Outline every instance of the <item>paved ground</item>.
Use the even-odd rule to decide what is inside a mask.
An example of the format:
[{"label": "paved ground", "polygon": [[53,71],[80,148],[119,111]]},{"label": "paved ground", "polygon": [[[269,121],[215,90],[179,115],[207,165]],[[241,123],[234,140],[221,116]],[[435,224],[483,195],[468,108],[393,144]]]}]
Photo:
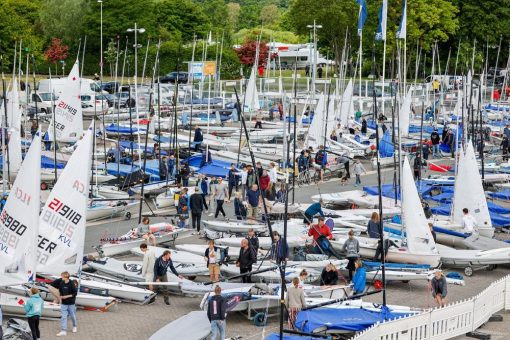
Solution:
[{"label": "paved ground", "polygon": [[[161,327],[193,310],[197,310],[200,302],[200,298],[173,296],[171,300],[172,306],[165,306],[161,299],[152,305],[142,306],[124,303],[118,305],[116,309],[105,313],[82,311],[78,312],[79,325],[77,334],[69,334],[67,338],[84,340],[95,339],[146,339]],[[433,306],[433,300],[425,282],[421,282],[405,284],[400,282],[390,282],[387,291],[387,299],[389,304],[399,304],[425,308]],[[466,279],[466,287],[450,286],[448,300],[454,301],[471,297],[485,288],[493,281],[510,273],[509,267],[500,267],[491,272],[476,272],[474,276]],[[265,335],[278,330],[278,317],[271,318],[266,327],[262,328],[255,326],[243,316],[239,314],[228,315],[227,330],[227,336],[241,336],[245,339],[263,339]],[[115,234],[121,234],[136,224],[136,216],[130,221],[125,221],[121,219],[114,219],[97,223],[92,223],[87,227],[86,248],[91,250],[91,246],[97,244],[100,236],[106,233]],[[318,186],[310,186],[296,190],[296,202],[309,202],[311,196],[319,192],[326,193],[353,189],[353,184],[341,187],[338,181],[331,181]],[[506,321],[502,323],[492,323],[483,328],[493,335],[493,339],[507,339],[510,327]],[[41,321],[42,339],[53,339],[59,330],[59,321]],[[176,243],[189,243],[206,242],[196,236],[189,236],[178,239]],[[362,178],[364,184],[376,184],[376,177],[373,172]],[[384,183],[390,182],[393,176],[391,170],[383,170]],[[366,299],[378,303],[382,302],[382,297],[378,295]],[[228,204],[227,214],[232,215],[232,204]],[[173,339],[172,334],[168,334],[168,339]],[[367,170],[373,170],[367,163]],[[509,318],[505,314],[505,321]],[[458,339],[466,339],[464,336]]]}]

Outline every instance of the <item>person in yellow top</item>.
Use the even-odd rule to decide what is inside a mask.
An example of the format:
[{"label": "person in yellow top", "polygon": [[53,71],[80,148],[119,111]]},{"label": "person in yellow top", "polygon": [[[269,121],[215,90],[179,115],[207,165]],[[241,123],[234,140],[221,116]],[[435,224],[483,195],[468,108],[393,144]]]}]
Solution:
[{"label": "person in yellow top", "polygon": [[433,86],[434,93],[438,93],[439,92],[440,84],[438,80],[436,79],[435,78],[432,84],[432,88]]}]

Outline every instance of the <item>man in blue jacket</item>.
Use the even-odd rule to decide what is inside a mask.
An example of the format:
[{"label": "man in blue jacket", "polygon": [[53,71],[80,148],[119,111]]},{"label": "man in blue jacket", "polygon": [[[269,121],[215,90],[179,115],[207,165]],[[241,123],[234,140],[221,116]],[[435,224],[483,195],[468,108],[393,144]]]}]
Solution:
[{"label": "man in blue jacket", "polygon": [[208,305],[207,314],[208,318],[211,323],[211,340],[216,340],[219,334],[220,340],[225,339],[226,317],[227,311],[226,304],[226,300],[221,294],[221,288],[218,284],[215,288],[215,295],[210,298]]},{"label": "man in blue jacket", "polygon": [[312,204],[305,210],[304,215],[304,219],[303,223],[309,224],[313,223],[313,217],[318,214],[323,217],[325,216],[323,210],[322,212],[322,208],[324,204],[322,199],[321,199],[317,202]]},{"label": "man in blue jacket", "polygon": [[[177,276],[181,279],[183,278],[176,270],[171,259],[171,252],[167,249],[158,259],[157,257],[154,267],[155,282],[168,282],[168,278],[167,274],[168,268]],[[170,305],[169,297],[169,293],[168,286],[162,285],[156,288],[161,292],[162,296],[163,294],[164,301],[166,305]]]}]

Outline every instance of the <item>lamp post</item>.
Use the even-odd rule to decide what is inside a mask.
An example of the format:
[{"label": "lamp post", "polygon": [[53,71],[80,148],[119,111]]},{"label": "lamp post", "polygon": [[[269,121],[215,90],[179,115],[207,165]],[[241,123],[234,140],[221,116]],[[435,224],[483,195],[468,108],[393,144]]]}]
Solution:
[{"label": "lamp post", "polygon": [[316,99],[315,98],[315,86],[317,67],[317,29],[323,28],[322,27],[322,25],[317,25],[315,19],[313,25],[307,25],[307,28],[313,29],[313,59],[312,80],[312,100]]},{"label": "lamp post", "polygon": [[[138,45],[137,38],[138,33],[144,33],[146,29],[137,27],[137,23],[135,23],[134,28],[128,28],[126,32],[130,33],[134,32],[134,48],[135,52],[134,61],[134,78],[135,100],[135,109],[137,120],[138,123],[139,121],[139,115],[138,102],[137,79],[137,71],[138,67],[137,60]],[[140,134],[136,134],[138,135],[138,145],[140,145]],[[141,156],[139,151],[139,161],[141,167]]]}]

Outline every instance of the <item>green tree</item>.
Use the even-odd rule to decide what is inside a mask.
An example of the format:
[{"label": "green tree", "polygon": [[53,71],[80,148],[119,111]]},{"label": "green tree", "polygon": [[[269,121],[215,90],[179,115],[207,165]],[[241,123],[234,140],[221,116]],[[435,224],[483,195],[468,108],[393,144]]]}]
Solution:
[{"label": "green tree", "polygon": [[206,35],[209,31],[210,26],[209,21],[201,6],[194,3],[190,0],[158,0],[155,9],[155,19],[158,26],[167,30],[167,31],[174,40],[182,40],[184,43],[192,40],[195,33],[198,37]]},{"label": "green tree", "polygon": [[237,32],[239,23],[239,15],[240,17],[241,6],[237,3],[228,3],[227,6],[227,15],[228,25],[230,29],[234,32]]},{"label": "green tree", "polygon": [[263,6],[260,12],[260,20],[262,24],[263,27],[273,27],[276,22],[278,22],[280,16],[280,12],[277,6],[273,4]]},{"label": "green tree", "polygon": [[37,0],[3,0],[1,5],[0,14],[0,49],[5,56],[4,61],[6,66],[12,64],[12,58],[9,56],[13,54],[15,43],[22,42],[23,47],[28,47],[30,52],[40,57],[42,51],[43,41],[40,36],[38,29],[38,10],[41,3]]},{"label": "green tree", "polygon": [[39,15],[41,23],[41,27],[48,42],[53,38],[61,38],[65,43],[72,44],[76,44],[81,36],[83,35],[84,19],[90,10],[89,2],[85,0],[43,0],[39,10]]}]

